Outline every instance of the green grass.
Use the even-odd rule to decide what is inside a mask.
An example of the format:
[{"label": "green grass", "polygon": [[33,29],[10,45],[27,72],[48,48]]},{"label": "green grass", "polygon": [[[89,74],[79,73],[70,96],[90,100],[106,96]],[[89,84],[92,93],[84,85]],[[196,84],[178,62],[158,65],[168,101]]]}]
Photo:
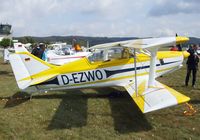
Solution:
[{"label": "green grass", "polygon": [[183,86],[186,72],[185,67],[177,71],[159,78],[160,81],[192,98],[190,102],[197,110],[197,113],[193,116],[184,116],[182,112],[186,109],[184,104],[146,114],[142,114],[124,89],[118,88],[89,89],[70,91],[49,92],[46,94],[38,94],[33,96],[32,100],[25,99],[21,99],[22,96],[26,96],[26,94],[19,91],[9,64],[3,64],[2,58],[0,61],[0,130],[0,139],[71,139],[139,139],[149,139],[164,139],[200,139],[200,115],[199,111],[200,105],[200,80],[199,82],[200,74],[198,73],[198,87],[195,89]]}]

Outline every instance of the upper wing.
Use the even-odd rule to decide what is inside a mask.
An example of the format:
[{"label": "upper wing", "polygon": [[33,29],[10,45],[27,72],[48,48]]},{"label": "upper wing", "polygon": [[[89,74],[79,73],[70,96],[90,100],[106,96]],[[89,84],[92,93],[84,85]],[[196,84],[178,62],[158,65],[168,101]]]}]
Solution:
[{"label": "upper wing", "polygon": [[110,48],[116,46],[127,47],[131,48],[142,49],[154,47],[160,47],[171,46],[175,44],[178,44],[186,42],[190,39],[186,37],[182,37],[178,36],[180,37],[166,37],[156,38],[140,39],[131,40],[125,41],[121,41],[112,43],[108,43],[96,45],[89,48],[90,49],[99,49]]},{"label": "upper wing", "polygon": [[190,98],[169,87],[165,85],[160,83],[161,82],[156,81],[155,85],[157,86],[153,87],[149,87],[148,89],[147,81],[145,80],[140,83],[139,82],[138,91],[137,95],[134,88],[135,86],[134,84],[130,84],[124,85],[125,89],[127,90],[129,94],[138,106],[143,113],[145,113],[168,107],[171,106],[186,102],[190,100]]}]

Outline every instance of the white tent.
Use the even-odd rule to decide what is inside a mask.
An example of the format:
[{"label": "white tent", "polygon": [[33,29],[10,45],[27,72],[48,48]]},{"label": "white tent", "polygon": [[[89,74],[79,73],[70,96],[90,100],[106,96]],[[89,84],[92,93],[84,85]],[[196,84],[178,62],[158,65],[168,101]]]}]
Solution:
[{"label": "white tent", "polygon": [[2,41],[4,37],[0,37],[0,41]]}]

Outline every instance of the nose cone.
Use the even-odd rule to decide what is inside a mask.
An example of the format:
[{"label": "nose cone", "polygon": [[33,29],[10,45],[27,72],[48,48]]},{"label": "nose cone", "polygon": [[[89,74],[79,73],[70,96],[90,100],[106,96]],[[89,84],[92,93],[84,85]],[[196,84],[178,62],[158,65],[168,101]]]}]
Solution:
[{"label": "nose cone", "polygon": [[186,51],[182,51],[182,53],[184,57],[185,58],[190,57],[188,56],[191,54]]}]

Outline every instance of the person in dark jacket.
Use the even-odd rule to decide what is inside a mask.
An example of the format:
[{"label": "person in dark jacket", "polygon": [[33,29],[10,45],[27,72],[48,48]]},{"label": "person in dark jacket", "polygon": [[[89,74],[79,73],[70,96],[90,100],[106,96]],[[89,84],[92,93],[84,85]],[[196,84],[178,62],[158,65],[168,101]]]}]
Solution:
[{"label": "person in dark jacket", "polygon": [[186,65],[187,63],[187,73],[185,81],[185,85],[188,86],[188,84],[191,73],[192,72],[193,79],[192,80],[192,87],[195,87],[196,78],[196,74],[198,69],[199,57],[197,54],[197,47],[199,46],[195,45],[191,45],[189,49],[187,51],[190,53],[190,57],[189,55]]},{"label": "person in dark jacket", "polygon": [[32,54],[39,58],[41,58],[41,53],[40,55],[41,50],[39,46],[36,45],[36,47],[35,45],[31,53]]},{"label": "person in dark jacket", "polygon": [[41,43],[41,44],[38,45],[40,46],[35,46],[35,48],[33,49],[31,53],[37,57],[41,59],[43,58],[43,54],[45,49],[45,45]]}]

